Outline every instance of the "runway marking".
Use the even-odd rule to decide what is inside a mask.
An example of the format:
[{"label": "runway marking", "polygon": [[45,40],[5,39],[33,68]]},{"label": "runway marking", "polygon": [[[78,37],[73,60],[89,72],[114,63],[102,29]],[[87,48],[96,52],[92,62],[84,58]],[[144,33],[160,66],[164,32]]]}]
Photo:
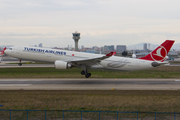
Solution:
[{"label": "runway marking", "polygon": [[178,82],[179,81],[180,81],[180,80],[176,80],[174,80]]},{"label": "runway marking", "polygon": [[33,84],[0,84],[0,87],[7,86],[31,86]]}]

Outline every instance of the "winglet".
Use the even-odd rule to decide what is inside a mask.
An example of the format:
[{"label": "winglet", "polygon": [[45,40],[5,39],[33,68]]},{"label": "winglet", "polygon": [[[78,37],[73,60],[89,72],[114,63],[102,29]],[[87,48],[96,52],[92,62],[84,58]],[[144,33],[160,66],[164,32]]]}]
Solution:
[{"label": "winglet", "polygon": [[5,50],[6,50],[6,46],[0,53],[0,55],[3,55]]},{"label": "winglet", "polygon": [[111,52],[105,55],[109,57],[116,54],[116,52]]},{"label": "winglet", "polygon": [[116,53],[117,52],[113,52],[113,57]]},{"label": "winglet", "polygon": [[163,62],[165,58],[168,54],[168,53],[170,50],[175,41],[173,40],[167,40],[158,47],[150,53],[147,55],[143,57],[139,58],[140,59],[148,60],[153,61],[158,61]]}]

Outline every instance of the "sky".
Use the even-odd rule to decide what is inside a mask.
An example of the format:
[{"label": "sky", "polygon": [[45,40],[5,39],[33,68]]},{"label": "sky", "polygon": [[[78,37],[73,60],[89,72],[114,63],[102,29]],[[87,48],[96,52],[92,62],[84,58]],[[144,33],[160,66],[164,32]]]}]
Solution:
[{"label": "sky", "polygon": [[180,1],[178,0],[0,0],[0,45],[14,45],[19,46],[36,45],[42,42],[44,47],[50,47],[54,46],[59,47],[74,46],[74,42],[72,38],[72,33],[76,31],[81,32],[81,38],[79,41],[79,46],[83,45],[86,47],[98,46],[111,45],[130,45],[137,44],[142,42],[156,44],[160,44],[167,39],[176,39],[175,43],[180,43]]}]

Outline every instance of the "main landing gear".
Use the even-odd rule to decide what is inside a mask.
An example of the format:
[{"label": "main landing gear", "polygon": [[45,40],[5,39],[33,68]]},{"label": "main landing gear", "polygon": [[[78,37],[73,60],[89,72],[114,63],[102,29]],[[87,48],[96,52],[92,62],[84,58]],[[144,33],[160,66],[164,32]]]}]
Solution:
[{"label": "main landing gear", "polygon": [[85,75],[86,78],[89,78],[91,75],[91,73],[87,73],[89,72],[83,70],[82,72],[81,70],[81,75]]},{"label": "main landing gear", "polygon": [[21,60],[20,59],[18,65],[21,66],[22,66]]},{"label": "main landing gear", "polygon": [[88,73],[87,68],[88,70],[87,66],[83,65],[81,65],[81,68],[84,70],[80,72],[82,73],[80,74],[85,75],[86,78],[89,78],[91,75],[91,73]]}]

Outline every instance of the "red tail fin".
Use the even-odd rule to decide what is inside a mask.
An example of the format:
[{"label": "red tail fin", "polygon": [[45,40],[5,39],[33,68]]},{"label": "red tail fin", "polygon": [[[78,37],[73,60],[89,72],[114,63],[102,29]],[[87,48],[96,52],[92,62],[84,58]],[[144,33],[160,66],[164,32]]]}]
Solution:
[{"label": "red tail fin", "polygon": [[6,50],[6,46],[0,53],[0,55],[3,55],[5,50]]},{"label": "red tail fin", "polygon": [[173,40],[167,40],[163,43],[153,51],[149,54],[143,57],[139,58],[140,59],[148,60],[153,61],[159,61],[163,62],[168,53],[172,46],[175,41]]}]

